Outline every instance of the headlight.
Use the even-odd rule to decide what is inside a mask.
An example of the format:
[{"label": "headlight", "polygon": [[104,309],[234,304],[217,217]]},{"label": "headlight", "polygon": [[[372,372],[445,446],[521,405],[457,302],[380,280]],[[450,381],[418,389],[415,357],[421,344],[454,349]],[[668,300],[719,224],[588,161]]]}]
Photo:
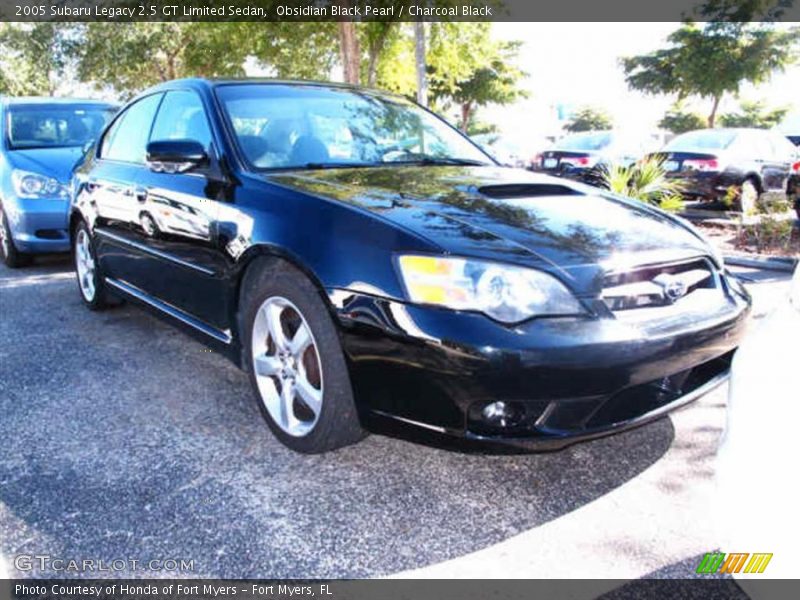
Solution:
[{"label": "headlight", "polygon": [[468,259],[405,255],[399,257],[398,263],[410,302],[441,306],[457,310],[478,311],[504,323],[515,323],[535,316],[574,315],[586,313],[580,303],[560,281],[546,273],[530,269]]},{"label": "headlight", "polygon": [[18,196],[24,198],[68,198],[68,192],[67,187],[54,178],[35,173],[17,169],[12,170],[12,180],[15,191]]}]

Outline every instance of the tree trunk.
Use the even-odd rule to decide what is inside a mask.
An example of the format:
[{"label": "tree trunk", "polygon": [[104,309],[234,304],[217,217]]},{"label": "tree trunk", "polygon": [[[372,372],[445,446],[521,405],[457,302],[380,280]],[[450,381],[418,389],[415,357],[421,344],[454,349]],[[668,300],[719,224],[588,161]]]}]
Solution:
[{"label": "tree trunk", "polygon": [[417,102],[423,106],[427,106],[428,98],[428,92],[426,66],[425,23],[421,21],[415,21],[415,56],[417,84]]},{"label": "tree trunk", "polygon": [[396,23],[391,22],[387,23],[381,23],[382,28],[378,34],[372,40],[369,45],[368,52],[367,81],[367,86],[374,87],[377,83],[377,71],[379,58],[383,52],[392,29]]},{"label": "tree trunk", "polygon": [[344,79],[346,83],[358,85],[360,82],[360,47],[354,21],[339,21],[340,47],[340,51],[344,74]]},{"label": "tree trunk", "polygon": [[461,105],[461,121],[460,128],[462,132],[466,134],[468,130],[471,121],[473,106],[472,102],[468,101]]},{"label": "tree trunk", "polygon": [[721,100],[721,96],[714,96],[713,99],[712,110],[708,117],[708,128],[714,128],[718,109]]}]

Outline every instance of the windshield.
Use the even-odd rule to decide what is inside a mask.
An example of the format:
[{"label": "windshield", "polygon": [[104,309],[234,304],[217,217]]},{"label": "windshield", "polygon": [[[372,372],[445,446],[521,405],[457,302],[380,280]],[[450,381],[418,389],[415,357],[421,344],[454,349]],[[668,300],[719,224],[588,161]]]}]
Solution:
[{"label": "windshield", "polygon": [[678,136],[668,143],[663,149],[665,151],[678,152],[687,151],[689,152],[701,150],[721,150],[727,148],[733,141],[736,136],[736,132],[728,130],[712,130],[708,129],[689,132]]},{"label": "windshield", "polygon": [[609,145],[612,137],[610,132],[596,132],[573,135],[565,137],[557,143],[557,148],[564,150],[576,150],[593,151],[602,149]]},{"label": "windshield", "polygon": [[81,146],[97,138],[102,129],[115,113],[115,109],[109,106],[87,105],[55,105],[38,104],[34,105],[11,105],[8,110],[8,143],[10,149],[51,148]]},{"label": "windshield", "polygon": [[296,86],[273,84],[221,85],[216,91],[234,131],[241,150],[251,165],[258,169],[317,168],[419,163],[446,164],[493,164],[489,158],[463,136],[439,119],[406,100],[381,96],[369,92],[312,86]]}]

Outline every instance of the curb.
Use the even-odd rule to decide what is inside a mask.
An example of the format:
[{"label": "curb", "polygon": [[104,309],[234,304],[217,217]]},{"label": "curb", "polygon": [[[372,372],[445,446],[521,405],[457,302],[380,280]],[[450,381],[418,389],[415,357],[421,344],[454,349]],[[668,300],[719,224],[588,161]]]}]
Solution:
[{"label": "curb", "polygon": [[798,263],[798,258],[782,257],[778,257],[761,255],[724,254],[724,264],[753,268],[793,273]]}]

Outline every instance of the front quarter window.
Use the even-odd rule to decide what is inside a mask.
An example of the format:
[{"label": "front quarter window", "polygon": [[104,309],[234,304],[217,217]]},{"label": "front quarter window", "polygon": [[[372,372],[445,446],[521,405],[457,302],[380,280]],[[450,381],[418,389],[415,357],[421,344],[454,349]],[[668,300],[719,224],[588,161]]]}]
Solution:
[{"label": "front quarter window", "polygon": [[313,86],[292,86],[275,84],[219,85],[217,93],[242,153],[253,168],[261,170],[345,166],[357,167],[390,164],[438,163],[451,164],[494,164],[489,157],[461,134],[433,115],[404,99],[384,96],[364,91]]}]

